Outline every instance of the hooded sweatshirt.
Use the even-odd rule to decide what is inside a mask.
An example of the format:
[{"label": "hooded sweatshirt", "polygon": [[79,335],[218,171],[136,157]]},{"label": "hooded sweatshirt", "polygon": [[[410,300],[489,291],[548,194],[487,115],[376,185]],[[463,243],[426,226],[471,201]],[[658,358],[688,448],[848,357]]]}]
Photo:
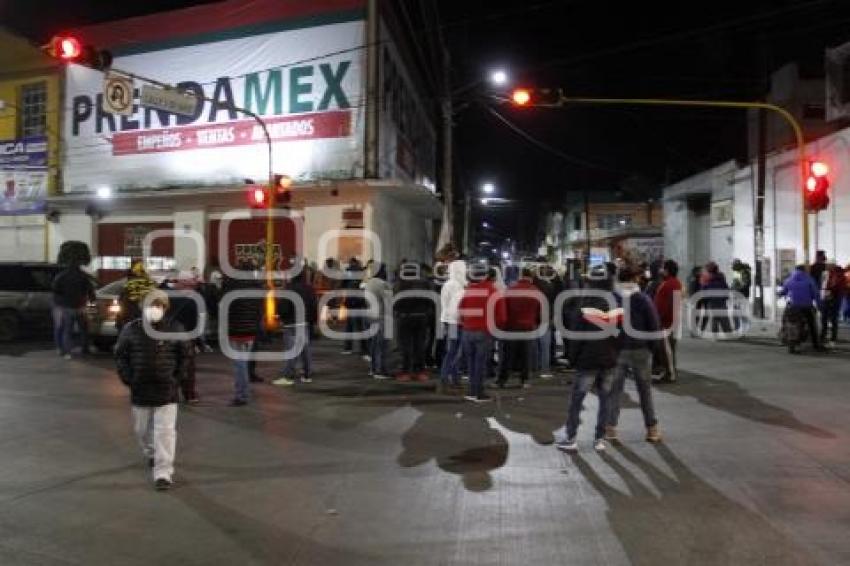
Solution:
[{"label": "hooded sweatshirt", "polygon": [[459,323],[459,315],[458,311],[459,305],[464,293],[466,277],[466,265],[464,261],[456,260],[450,263],[448,267],[449,277],[448,281],[443,286],[441,292],[441,322],[455,325]]}]

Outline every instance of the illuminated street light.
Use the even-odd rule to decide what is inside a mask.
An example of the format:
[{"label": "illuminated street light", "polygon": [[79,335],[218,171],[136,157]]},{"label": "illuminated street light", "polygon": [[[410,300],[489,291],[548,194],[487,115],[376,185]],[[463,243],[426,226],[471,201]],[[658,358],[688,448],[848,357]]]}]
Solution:
[{"label": "illuminated street light", "polygon": [[495,186],[492,182],[487,182],[483,184],[482,189],[484,193],[489,194],[493,194],[495,191]]},{"label": "illuminated street light", "polygon": [[490,78],[492,83],[497,86],[503,86],[507,84],[508,80],[508,76],[505,71],[500,69],[493,72]]}]

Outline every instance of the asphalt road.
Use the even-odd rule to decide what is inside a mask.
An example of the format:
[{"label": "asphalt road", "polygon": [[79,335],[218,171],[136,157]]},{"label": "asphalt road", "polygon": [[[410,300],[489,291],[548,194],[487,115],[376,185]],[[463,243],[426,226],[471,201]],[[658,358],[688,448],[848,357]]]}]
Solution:
[{"label": "asphalt road", "polygon": [[[165,493],[153,492],[130,429],[127,393],[115,375],[109,357],[64,362],[48,344],[17,344],[0,347],[0,563],[4,565],[365,565],[758,564],[850,564],[850,373],[850,353],[791,357],[776,345],[685,341],[681,348],[681,383],[656,388],[656,405],[666,442],[657,448],[645,443],[637,404],[628,402],[620,420],[624,446],[599,456],[590,446],[596,399],[589,396],[578,456],[563,455],[552,446],[553,433],[562,426],[568,399],[567,373],[527,390],[495,391],[496,403],[481,407],[433,395],[432,386],[371,381],[360,358],[339,355],[336,344],[317,347],[316,383],[288,390],[256,385],[254,403],[244,408],[225,407],[230,395],[230,362],[213,353],[199,357],[200,406],[181,410],[178,422],[178,457],[175,489]],[[276,368],[264,363],[260,373],[272,377]]]}]

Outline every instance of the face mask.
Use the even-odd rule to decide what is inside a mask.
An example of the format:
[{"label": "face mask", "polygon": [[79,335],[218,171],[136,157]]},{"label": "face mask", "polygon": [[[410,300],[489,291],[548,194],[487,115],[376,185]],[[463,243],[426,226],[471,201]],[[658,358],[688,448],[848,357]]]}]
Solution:
[{"label": "face mask", "polygon": [[144,315],[146,319],[153,323],[157,323],[163,318],[164,314],[164,309],[159,306],[149,306],[144,309]]}]

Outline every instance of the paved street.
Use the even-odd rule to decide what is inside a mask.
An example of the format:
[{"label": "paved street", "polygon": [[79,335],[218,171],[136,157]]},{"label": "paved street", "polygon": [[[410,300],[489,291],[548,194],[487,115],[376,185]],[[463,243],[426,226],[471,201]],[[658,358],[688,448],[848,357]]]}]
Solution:
[{"label": "paved street", "polygon": [[[685,341],[681,349],[681,384],[657,388],[657,407],[667,442],[657,448],[644,443],[636,403],[627,403],[621,422],[625,445],[600,456],[591,449],[589,421],[597,400],[589,396],[578,457],[569,457],[550,446],[567,404],[566,374],[532,389],[497,392],[497,403],[482,407],[435,396],[426,386],[374,382],[365,377],[366,364],[356,357],[339,355],[333,343],[319,346],[316,384],[289,391],[266,385],[255,387],[256,403],[246,408],[229,408],[229,364],[216,354],[199,357],[199,384],[203,405],[180,412],[176,488],[166,493],[153,492],[130,431],[127,393],[114,374],[109,357],[65,362],[47,344],[3,346],[0,376],[0,439],[4,456],[0,484],[0,563],[4,565],[297,564],[435,564],[850,564],[850,425],[847,363],[850,353],[791,357],[776,345]],[[260,372],[269,377],[275,368],[263,364]]]}]

